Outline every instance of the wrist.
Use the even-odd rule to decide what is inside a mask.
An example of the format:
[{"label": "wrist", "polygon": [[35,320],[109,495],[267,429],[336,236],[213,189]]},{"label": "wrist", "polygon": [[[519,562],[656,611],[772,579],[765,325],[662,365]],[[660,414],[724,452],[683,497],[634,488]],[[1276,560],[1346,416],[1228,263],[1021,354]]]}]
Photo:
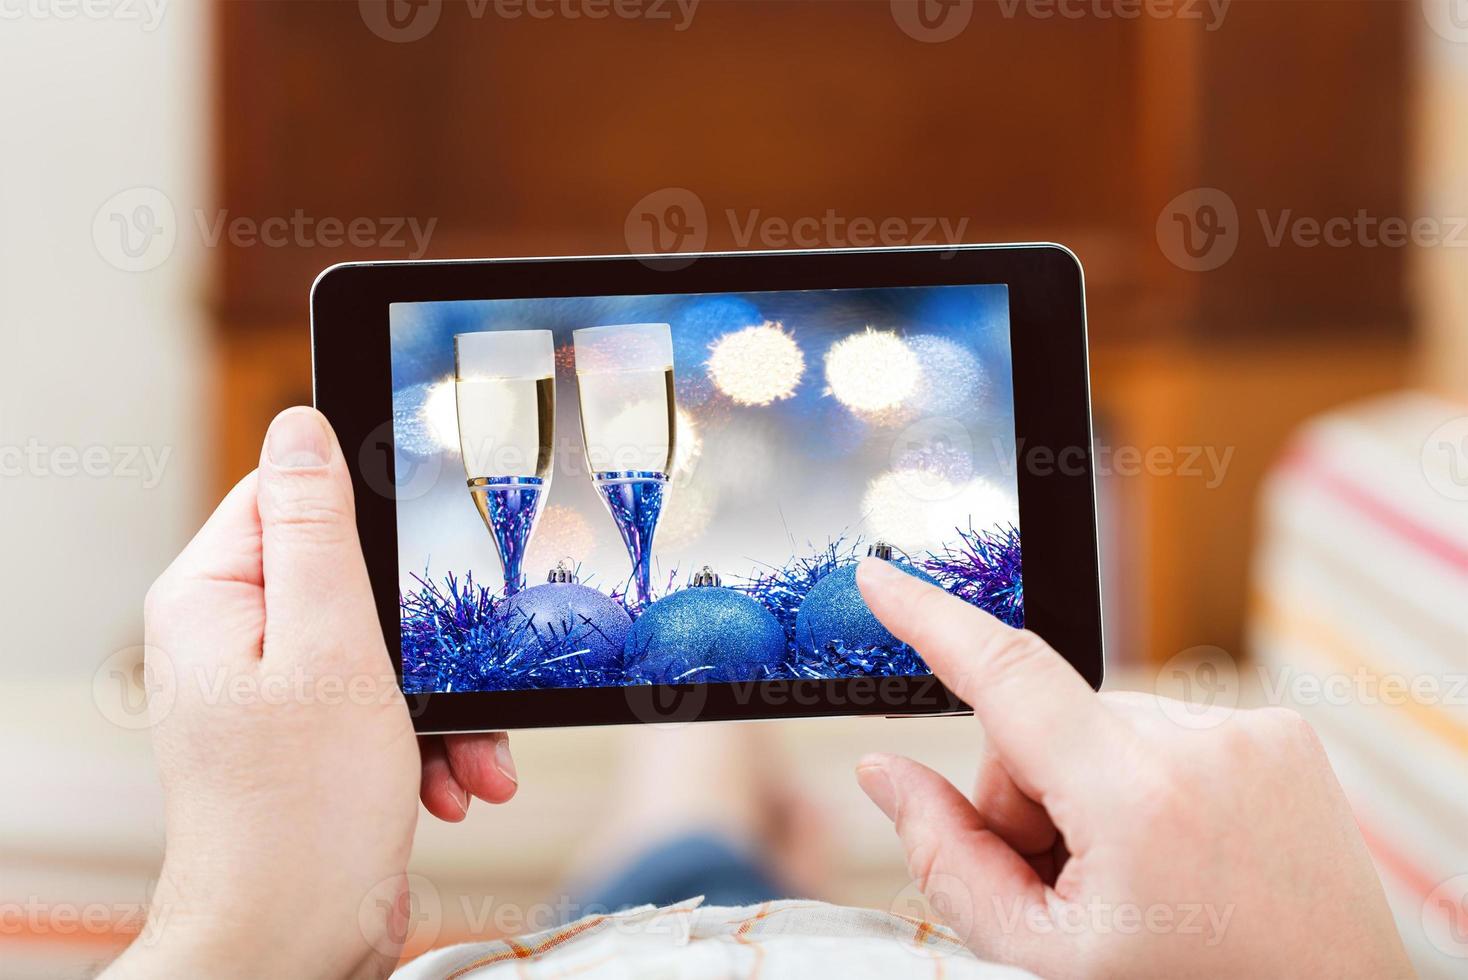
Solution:
[{"label": "wrist", "polygon": [[153,895],[145,925],[132,943],[103,974],[104,980],[132,980],[136,978],[209,977],[213,980],[254,980],[262,976],[309,976],[369,980],[390,975],[397,958],[373,950],[354,915],[350,928],[344,927],[345,912],[326,906],[318,893],[311,905],[292,908],[281,890],[245,887],[251,875],[205,875],[213,884],[186,874],[175,874],[178,864],[166,861]]},{"label": "wrist", "polygon": [[274,963],[267,942],[254,949],[247,949],[244,935],[234,936],[224,933],[207,923],[180,916],[171,920],[161,920],[150,916],[142,931],[125,951],[102,973],[103,980],[142,980],[146,978],[199,977],[205,976],[222,980],[264,975],[290,975],[277,971],[282,964]]},{"label": "wrist", "polygon": [[318,949],[298,949],[294,955],[282,952],[296,943],[278,944],[277,937],[241,932],[226,935],[197,924],[177,924],[166,932],[151,935],[147,929],[102,973],[100,980],[169,980],[173,978],[208,977],[212,980],[255,980],[262,976],[312,976],[349,978],[353,980],[380,980],[389,976],[396,963],[365,949],[357,958],[328,956]]}]

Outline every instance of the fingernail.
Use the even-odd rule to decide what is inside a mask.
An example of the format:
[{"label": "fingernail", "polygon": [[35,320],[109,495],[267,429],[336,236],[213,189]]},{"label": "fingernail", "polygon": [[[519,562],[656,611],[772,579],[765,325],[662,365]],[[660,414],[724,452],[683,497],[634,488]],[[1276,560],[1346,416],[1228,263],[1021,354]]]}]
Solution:
[{"label": "fingernail", "polygon": [[514,784],[518,785],[516,769],[507,739],[502,738],[496,742],[494,751],[497,770]]},{"label": "fingernail", "polygon": [[858,577],[864,579],[875,586],[881,586],[904,577],[902,572],[892,566],[890,562],[874,557],[865,557],[860,563],[858,569]]},{"label": "fingernail", "polygon": [[314,468],[326,465],[330,452],[328,435],[317,414],[308,410],[288,410],[277,416],[268,430],[266,442],[266,455],[273,466],[284,469]]},{"label": "fingernail", "polygon": [[886,769],[878,765],[866,765],[858,768],[857,779],[860,787],[878,808],[891,820],[896,821],[896,798],[894,785]]}]

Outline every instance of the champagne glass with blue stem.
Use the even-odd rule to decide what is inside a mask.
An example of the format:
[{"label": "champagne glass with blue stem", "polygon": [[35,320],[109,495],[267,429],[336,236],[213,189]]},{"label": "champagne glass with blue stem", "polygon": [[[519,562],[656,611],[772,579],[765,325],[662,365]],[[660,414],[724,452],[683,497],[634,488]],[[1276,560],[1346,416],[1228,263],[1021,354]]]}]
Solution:
[{"label": "champagne glass with blue stem", "polygon": [[491,330],[455,335],[455,391],[460,446],[470,495],[496,546],[502,567],[505,596],[512,595],[524,587],[523,561],[552,478],[555,413],[554,346],[551,330]]}]

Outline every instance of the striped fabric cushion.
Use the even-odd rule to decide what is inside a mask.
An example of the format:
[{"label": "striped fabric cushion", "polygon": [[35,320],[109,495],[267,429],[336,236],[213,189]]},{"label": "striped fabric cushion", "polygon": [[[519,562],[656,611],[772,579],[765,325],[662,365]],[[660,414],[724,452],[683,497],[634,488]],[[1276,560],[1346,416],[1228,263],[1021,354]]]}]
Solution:
[{"label": "striped fabric cushion", "polygon": [[1250,640],[1268,700],[1301,709],[1319,731],[1371,848],[1409,951],[1423,976],[1468,976],[1468,408],[1421,395],[1399,395],[1353,407],[1318,420],[1303,431],[1266,486]]}]

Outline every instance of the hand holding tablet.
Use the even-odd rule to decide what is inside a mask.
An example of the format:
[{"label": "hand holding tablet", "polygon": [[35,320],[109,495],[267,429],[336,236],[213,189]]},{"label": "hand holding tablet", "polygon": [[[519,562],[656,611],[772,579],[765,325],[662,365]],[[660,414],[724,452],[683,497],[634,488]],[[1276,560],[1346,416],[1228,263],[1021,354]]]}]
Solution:
[{"label": "hand holding tablet", "polygon": [[[873,553],[1016,626],[1027,625],[1061,644],[1085,678],[1099,685],[1101,666],[1083,300],[1079,265],[1055,245],[700,255],[694,262],[623,258],[346,265],[326,271],[312,293],[317,403],[350,448],[361,533],[382,627],[421,731],[839,714],[930,714],[966,710],[912,649],[877,623],[855,586],[855,561]],[[1069,465],[1026,466],[1046,457]]]},{"label": "hand holding tablet", "polygon": [[[867,559],[856,576],[863,597],[885,629],[916,647],[948,686],[973,704],[988,737],[975,793],[967,797],[935,771],[898,755],[867,756],[856,772],[862,788],[894,823],[914,879],[938,914],[977,955],[1040,973],[1277,975],[1310,956],[1328,975],[1411,976],[1367,851],[1319,743],[1299,717],[1281,710],[1233,711],[1219,707],[1195,730],[1151,695],[1094,693],[1067,662],[1034,634],[1015,630],[882,559]],[[149,696],[168,812],[166,858],[143,937],[106,972],[107,977],[294,975],[305,962],[332,976],[387,972],[399,958],[405,934],[404,872],[416,820],[412,793],[420,774],[409,715],[370,612],[370,590],[353,526],[351,489],[344,456],[319,414],[296,408],[275,420],[260,469],[238,485],[148,595],[146,650],[152,677],[176,677],[170,697]],[[499,803],[516,787],[502,736],[421,737],[421,792],[428,809],[451,820],[462,816],[468,792]],[[1257,820],[1260,799],[1292,819]]]},{"label": "hand holding tablet", "polygon": [[[780,619],[817,593],[764,591],[701,570],[665,588],[652,578],[646,607],[623,591],[584,586],[558,561],[542,595],[586,620],[636,620],[600,670],[630,672],[637,631],[676,635],[663,649],[672,662],[691,656],[751,681],[640,683],[617,688],[440,689],[404,702],[407,607],[396,592],[397,505],[416,498],[395,453],[423,435],[420,415],[376,398],[392,347],[370,336],[379,299],[452,294],[456,275],[402,268],[393,289],[365,296],[359,337],[346,330],[350,294],[317,298],[318,398],[338,412],[339,441],[319,414],[292,409],[273,424],[259,471],[242,480],[148,595],[146,652],[152,677],[174,679],[150,694],[150,712],[169,815],[165,865],[150,907],[181,927],[153,921],[106,976],[293,973],[305,962],[339,975],[388,971],[403,949],[404,869],[414,833],[413,785],[435,814],[462,817],[468,793],[503,802],[517,785],[503,735],[420,736],[415,753],[410,705],[421,729],[644,720],[661,697],[694,698],[694,718],[939,710],[902,684],[875,700],[856,699],[868,674],[818,678],[819,701],[799,701],[800,681],[771,677],[855,651],[858,667],[910,667],[881,681],[937,677],[980,715],[988,741],[971,798],[917,761],[870,755],[857,767],[861,787],[894,822],[917,886],[975,954],[1040,972],[1275,975],[1309,958],[1327,974],[1411,975],[1378,880],[1321,746],[1298,716],[1277,709],[1227,713],[1194,731],[1149,695],[1093,693],[1100,671],[1090,487],[1015,466],[1024,536],[1024,602],[1025,632],[982,612],[996,575],[954,580],[932,550],[816,566],[841,598],[858,641],[821,650]],[[970,265],[930,266],[930,255],[867,253],[878,265],[850,267],[857,254],[814,257],[801,276],[764,269],[785,290],[840,290],[857,272],[890,288],[930,285],[910,279],[1008,281],[1015,437],[1055,450],[1078,432],[1074,380],[1084,381],[1084,351],[1067,345],[1024,283],[1065,289],[1068,265],[1000,248]],[[534,547],[501,550],[494,510],[472,500],[478,487],[543,488],[554,467],[543,461],[544,401],[536,384],[533,438],[485,468],[469,458],[457,420],[437,437],[461,442],[443,499],[474,519],[459,524],[477,552],[483,607],[451,606],[463,623],[494,629],[541,585],[519,588],[515,562],[533,562]],[[885,382],[924,333],[892,328],[870,386],[842,387],[864,371],[841,348],[861,328],[831,341],[824,354],[828,387],[851,412],[874,412]],[[705,364],[708,379],[762,407],[777,394],[766,371],[742,374],[727,331]],[[800,341],[800,327],[771,331],[753,339],[787,373],[800,364],[783,338]],[[577,279],[556,286],[527,263],[515,288],[579,298]],[[660,451],[667,485],[678,470],[676,415],[665,444],[655,435],[644,448]],[[521,413],[513,399],[480,417],[494,442]],[[635,587],[638,554],[620,546],[598,554],[598,570],[618,563]],[[374,431],[390,433],[389,494],[373,469]],[[717,257],[709,287],[770,257]],[[652,263],[641,274],[622,264],[616,279],[645,288],[667,270]],[[522,499],[512,507],[535,529],[541,501]],[[576,481],[596,495],[601,472],[594,464]],[[1257,820],[1260,799],[1294,819]],[[541,369],[489,377],[542,381]],[[427,338],[432,359],[452,321]],[[479,268],[459,289],[488,289]],[[458,371],[445,374],[456,418]],[[756,495],[749,526],[773,505]],[[761,476],[748,456],[733,473]],[[593,645],[581,642],[571,656],[592,660]],[[494,646],[465,647],[476,662]],[[754,623],[776,626],[761,644]],[[876,309],[868,298],[848,325]],[[513,520],[506,541],[525,545]],[[829,502],[810,478],[804,492]],[[835,469],[863,465],[838,454]]]}]

